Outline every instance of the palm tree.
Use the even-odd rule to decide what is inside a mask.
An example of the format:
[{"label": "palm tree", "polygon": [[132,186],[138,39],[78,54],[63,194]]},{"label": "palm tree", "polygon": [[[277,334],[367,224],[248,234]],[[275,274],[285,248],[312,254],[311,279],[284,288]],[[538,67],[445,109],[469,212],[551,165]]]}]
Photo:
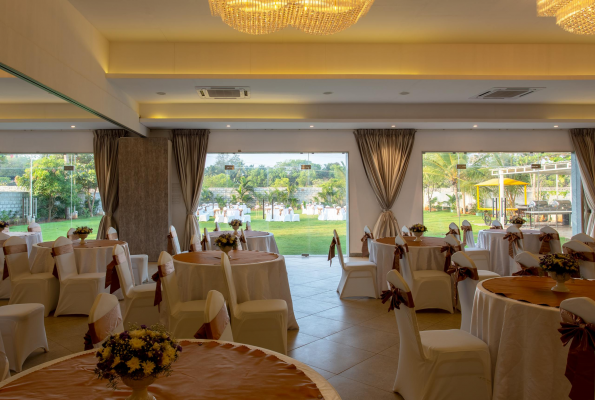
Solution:
[{"label": "palm tree", "polygon": [[466,159],[466,155],[465,154],[461,160],[460,156],[455,153],[428,153],[424,158],[424,172],[431,176],[444,179],[453,190],[455,198],[455,206],[457,210],[457,216],[460,217],[459,196],[458,182],[464,178],[460,175],[456,165],[460,163],[465,163]]},{"label": "palm tree", "polygon": [[251,179],[244,176],[239,176],[234,186],[239,198],[241,202],[247,202],[252,199],[251,193],[255,190],[251,184]]}]

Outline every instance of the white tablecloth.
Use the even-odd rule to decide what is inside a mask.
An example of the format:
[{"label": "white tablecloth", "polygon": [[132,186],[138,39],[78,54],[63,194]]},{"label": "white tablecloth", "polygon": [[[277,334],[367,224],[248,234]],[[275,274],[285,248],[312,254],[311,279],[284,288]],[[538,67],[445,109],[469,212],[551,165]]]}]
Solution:
[{"label": "white tablecloth", "polygon": [[42,232],[8,232],[6,234],[12,237],[22,237],[26,242],[29,256],[31,255],[32,249],[34,245],[38,243],[43,242]]},{"label": "white tablecloth", "polygon": [[[263,234],[262,235],[256,236],[252,236],[247,232],[245,232],[245,235],[249,250],[267,252],[279,254],[279,251],[273,233],[267,232],[258,232]],[[218,231],[216,232],[209,232],[209,237],[210,235],[212,245],[214,250],[219,248],[214,244],[215,239],[220,235],[224,233],[231,233],[234,231]],[[255,232],[254,230],[249,232]]]},{"label": "white tablecloth", "polygon": [[[75,247],[74,251],[77,267],[79,273],[92,273],[105,272],[107,266],[112,260],[112,254],[113,246],[108,246],[104,247],[84,248]],[[31,269],[32,273],[53,272],[54,260],[51,254],[51,248],[43,247],[36,244],[32,248],[30,259]],[[129,257],[128,245],[124,243],[123,248]]]},{"label": "white tablecloth", "polygon": [[[393,266],[395,245],[381,243],[374,239],[369,242],[369,260],[377,265],[377,287],[381,290],[385,290],[387,285],[386,280],[386,276]],[[413,271],[420,270],[435,270],[444,271],[445,256],[440,251],[440,246],[421,246],[419,247],[409,246],[409,252],[411,263],[411,268]]]},{"label": "white tablecloth", "polygon": [[534,400],[567,400],[571,387],[569,380],[564,376],[569,346],[564,347],[560,339],[560,334],[557,330],[560,326],[560,314],[557,308],[535,305],[506,298],[490,292],[483,288],[483,282],[478,283],[474,301],[471,325],[471,333],[488,344],[492,364],[493,384],[493,400],[509,400],[513,399]]},{"label": "white tablecloth", "polygon": [[[509,255],[509,241],[503,239],[506,234],[506,231],[487,229],[489,230],[482,230],[478,232],[478,247],[490,250],[490,269],[502,276],[509,276],[520,269]],[[524,250],[538,255],[540,247],[539,231],[534,231],[522,230],[523,236]]]},{"label": "white tablecloth", "polygon": [[[282,299],[286,301],[288,309],[288,329],[299,329],[294,313],[286,266],[284,257],[280,255],[276,260],[258,263],[232,265],[233,276],[239,303],[252,300]],[[205,300],[210,290],[216,290],[222,293],[227,300],[229,296],[225,275],[220,265],[204,265],[177,261],[174,256],[174,263],[176,274],[180,288],[181,301]]]}]

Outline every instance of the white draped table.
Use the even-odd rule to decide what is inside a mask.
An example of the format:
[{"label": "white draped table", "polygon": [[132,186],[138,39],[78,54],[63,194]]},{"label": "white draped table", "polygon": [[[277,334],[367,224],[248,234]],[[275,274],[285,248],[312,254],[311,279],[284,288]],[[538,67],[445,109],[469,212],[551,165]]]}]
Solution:
[{"label": "white draped table", "polygon": [[23,238],[26,242],[29,256],[31,255],[32,249],[34,245],[43,241],[42,232],[6,232],[6,234],[12,237],[19,237]]},{"label": "white draped table", "polygon": [[[471,324],[471,333],[488,344],[492,364],[493,386],[493,400],[517,399],[532,400],[566,400],[572,386],[564,374],[566,367],[569,346],[564,347],[560,339],[560,311],[557,306],[565,298],[589,295],[595,299],[595,282],[574,279],[567,283],[571,293],[556,293],[548,290],[556,284],[550,277],[504,277],[482,281],[478,283],[474,301]],[[553,305],[538,305],[544,303]]]},{"label": "white draped table", "polygon": [[[519,268],[514,260],[509,255],[509,241],[504,239],[507,231],[499,229],[486,229],[478,232],[478,245],[479,247],[490,251],[490,269],[502,276],[509,276],[513,273],[519,270]],[[521,230],[523,237],[524,250],[538,255],[541,243],[539,240],[540,230]]]},{"label": "white draped table", "polygon": [[[274,235],[273,233],[261,231],[243,231],[248,245],[248,250],[268,252],[278,254],[279,252]],[[219,249],[214,243],[216,238],[223,234],[231,233],[232,235],[233,231],[214,231],[209,233],[212,245],[215,249]]]},{"label": "white draped table", "polygon": [[[286,301],[288,309],[288,329],[299,329],[294,313],[287,271],[284,257],[278,254],[262,252],[233,250],[229,252],[235,286],[239,303],[252,300],[282,299]],[[226,299],[230,299],[225,276],[220,259],[222,252],[218,251],[200,252],[184,253],[173,256],[175,269],[182,301],[204,300],[210,290],[216,290],[222,293]]]},{"label": "white draped table", "polygon": [[[405,236],[404,239],[408,245],[411,264],[410,268],[414,271],[419,270],[444,270],[445,256],[440,252],[440,248],[445,244],[444,238],[428,237],[423,237],[421,242],[415,242],[415,237],[411,237]],[[381,290],[385,290],[386,286],[386,275],[392,269],[394,260],[395,241],[395,237],[388,237],[379,239],[369,240],[369,260],[377,265],[377,287]]]}]

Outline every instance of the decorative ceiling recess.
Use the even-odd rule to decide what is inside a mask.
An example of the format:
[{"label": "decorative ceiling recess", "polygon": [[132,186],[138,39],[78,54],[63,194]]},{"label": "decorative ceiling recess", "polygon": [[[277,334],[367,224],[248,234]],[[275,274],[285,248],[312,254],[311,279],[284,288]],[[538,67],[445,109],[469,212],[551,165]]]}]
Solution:
[{"label": "decorative ceiling recess", "polygon": [[595,0],[537,0],[537,7],[538,15],[542,17],[555,17],[557,24],[565,30],[572,33],[584,35],[591,35],[595,34]]},{"label": "decorative ceiling recess", "polygon": [[342,31],[357,23],[359,19],[365,15],[373,4],[374,0],[209,0],[212,15],[220,17],[227,25],[241,32],[256,35],[267,34],[275,32],[290,26],[294,27],[306,33],[318,35],[331,35]]}]

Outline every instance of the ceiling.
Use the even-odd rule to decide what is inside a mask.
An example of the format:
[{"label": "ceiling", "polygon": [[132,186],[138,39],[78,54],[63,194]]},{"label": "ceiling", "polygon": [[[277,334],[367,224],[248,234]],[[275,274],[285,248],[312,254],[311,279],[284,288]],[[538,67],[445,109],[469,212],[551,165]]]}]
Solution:
[{"label": "ceiling", "polygon": [[269,42],[394,43],[595,43],[595,36],[584,36],[567,33],[557,26],[554,18],[541,18],[536,16],[536,0],[376,0],[369,13],[354,26],[338,34],[327,36],[309,35],[290,27],[274,34],[257,36],[240,33],[223,23],[219,17],[211,16],[207,0],[69,0],[72,5],[110,41],[231,42]]},{"label": "ceiling", "polygon": [[27,82],[13,76],[4,73],[0,78],[0,104],[11,104],[16,103],[20,104],[25,103],[66,103],[66,101],[47,92]]}]

